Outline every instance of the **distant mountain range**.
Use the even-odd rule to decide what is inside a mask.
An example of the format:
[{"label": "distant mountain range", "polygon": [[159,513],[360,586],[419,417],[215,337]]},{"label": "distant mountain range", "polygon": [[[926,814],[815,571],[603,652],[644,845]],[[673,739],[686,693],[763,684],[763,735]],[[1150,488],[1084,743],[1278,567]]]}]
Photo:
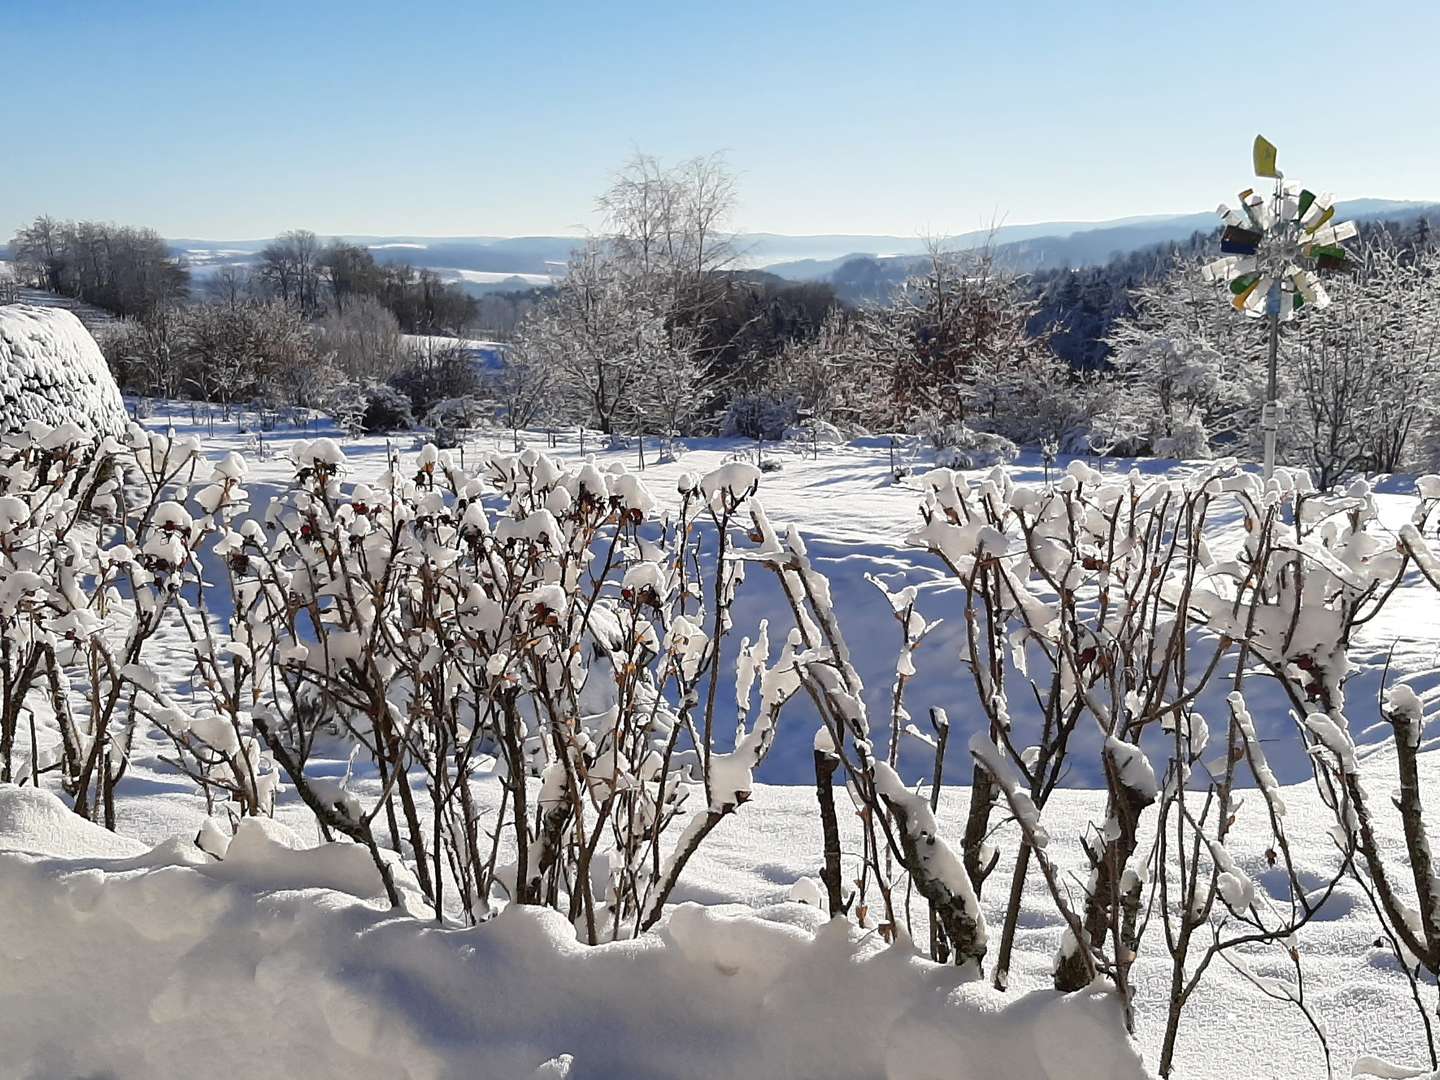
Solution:
[{"label": "distant mountain range", "polygon": [[[1219,224],[1213,212],[1135,217],[1096,222],[1063,221],[1001,226],[945,238],[946,247],[965,251],[993,242],[998,257],[1009,267],[1022,271],[1103,264],[1114,257],[1161,243],[1184,241],[1197,231],[1213,231]],[[378,259],[432,269],[476,294],[529,288],[548,283],[562,268],[581,238],[570,236],[470,236],[448,237],[351,235],[337,238],[368,247]],[[857,259],[884,265],[924,253],[925,238],[858,234],[787,235],[772,233],[744,233],[734,237],[739,268],[761,270],[788,280],[849,284],[856,279],[876,276]],[[269,239],[239,240],[171,239],[172,249],[200,279],[222,266],[252,264]],[[1427,213],[1440,213],[1440,203],[1357,198],[1336,205],[1340,219],[1412,219]]]},{"label": "distant mountain range", "polygon": [[[946,246],[954,250],[974,249],[992,241],[999,261],[1017,272],[1102,265],[1114,258],[1158,244],[1187,241],[1195,232],[1213,232],[1220,227],[1215,213],[1149,216],[1090,223],[1046,223],[979,231],[946,238]],[[893,236],[860,238],[880,242],[867,246],[857,244],[842,255],[826,257],[811,256],[786,262],[760,263],[759,268],[790,280],[833,281],[854,275],[856,259],[877,262],[907,261],[925,250],[924,241],[901,241]],[[1440,214],[1440,203],[1371,199],[1358,199],[1336,203],[1337,218],[1344,220],[1412,220],[1426,214]],[[892,242],[898,247],[887,254],[882,248]]]}]

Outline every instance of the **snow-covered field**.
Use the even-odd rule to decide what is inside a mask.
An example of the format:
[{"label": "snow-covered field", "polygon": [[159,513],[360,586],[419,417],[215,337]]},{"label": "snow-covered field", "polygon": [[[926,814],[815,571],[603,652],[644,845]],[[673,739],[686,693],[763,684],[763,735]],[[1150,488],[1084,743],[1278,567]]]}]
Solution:
[{"label": "snow-covered field", "polygon": [[[1154,1068],[1169,985],[1162,953],[1144,953],[1135,971],[1137,1035],[1133,1045],[1118,1039],[1114,997],[1089,993],[1061,999],[1047,989],[1063,926],[1034,871],[1028,880],[1007,995],[916,957],[906,942],[887,947],[875,933],[825,925],[818,912],[789,898],[808,895],[823,849],[813,787],[814,707],[797,699],[786,711],[750,801],[720,825],[690,865],[660,930],[637,941],[582,947],[559,915],[514,909],[472,930],[436,928],[412,894],[414,921],[386,910],[374,868],[358,847],[330,845],[323,858],[291,852],[318,842],[313,817],[287,792],[271,826],[249,821],[217,863],[194,845],[205,815],[193,785],[160,760],[168,741],[142,740],[117,796],[117,836],[82,821],[41,793],[0,787],[0,1071],[15,1076],[189,1077],[197,1060],[243,1075],[474,1077],[750,1077],[929,1078],[1135,1076]],[[917,588],[922,615],[946,620],[918,652],[910,713],[948,704],[960,749],[978,721],[959,706],[974,694],[959,662],[964,623],[959,591],[941,564],[904,541],[917,522],[917,486],[894,480],[886,440],[840,446],[769,447],[761,494],[773,520],[797,527],[831,585],[873,713],[886,714],[900,638],[890,604],[866,577]],[[1429,1062],[1418,1013],[1361,890],[1344,881],[1296,941],[1306,960],[1306,1002],[1324,1023],[1337,1076],[1365,1054],[1417,1067]],[[1179,1077],[1311,1077],[1327,1072],[1320,1045],[1300,1011],[1265,994],[1265,979],[1291,977],[1290,965],[1256,959],[1252,980],[1216,961],[1184,1016],[1176,1062]],[[1349,689],[1363,773],[1384,793],[1396,774],[1386,725],[1373,722],[1382,685],[1411,685],[1431,718],[1440,706],[1440,595],[1408,581],[1354,644]],[[1316,886],[1337,860],[1305,753],[1280,695],[1252,682],[1246,696],[1284,795],[1297,864],[1314,868]],[[1082,830],[1105,817],[1097,754],[1075,753],[1075,769],[1044,811],[1056,866],[1083,879]],[[167,405],[145,423],[201,436],[208,454],[248,453],[251,504],[270,500],[289,483],[286,443],[316,432],[267,433],[265,458],[233,425],[191,427],[188,409]],[[695,440],[667,465],[648,444],[643,480],[660,498],[672,497],[682,473],[705,473],[755,446],[736,440]],[[1271,866],[1263,810],[1241,806],[1230,851],[1257,884],[1283,903],[1289,886]],[[792,616],[776,585],[757,571],[734,607],[738,637],[764,618],[785,627]],[[378,478],[391,454],[412,455],[409,436],[364,438],[343,444],[354,480]],[[382,783],[337,745],[319,762],[364,801],[379,797]],[[1410,479],[1380,481],[1375,497],[1384,528],[1397,530],[1415,506]],[[1002,860],[983,899],[988,918],[999,923],[1014,845],[1011,825],[996,839]],[[178,683],[189,677],[189,642],[163,631],[158,666]],[[947,785],[937,807],[942,835],[958,836],[969,792]],[[1381,847],[1404,858],[1398,813],[1377,797]],[[566,459],[581,454],[575,435],[528,434],[531,445]],[[639,469],[639,447],[605,450],[591,434],[585,452]],[[464,453],[511,449],[509,432],[475,438]],[[1183,469],[1175,463],[1102,461],[1103,471]],[[1425,788],[1440,787],[1440,756],[1421,754]],[[1044,482],[1043,464],[1022,457],[1016,479]],[[860,844],[854,817],[841,812],[842,847]],[[1219,522],[1218,544],[1241,539],[1239,520]],[[498,803],[499,784],[482,778],[478,797]],[[896,462],[926,467],[917,450],[900,447]],[[924,762],[902,757],[902,774],[918,779]],[[958,754],[948,776],[969,777]],[[1220,698],[1201,707],[1223,716]]]},{"label": "snow-covered field", "polygon": [[401,336],[407,348],[423,355],[443,353],[450,350],[460,350],[478,367],[497,369],[500,365],[504,350],[503,343],[482,339],[456,338],[432,335],[405,334]]},{"label": "snow-covered field", "polygon": [[441,268],[438,271],[444,281],[458,281],[477,284],[486,284],[511,283],[517,288],[547,286],[553,283],[554,277],[548,274]]}]

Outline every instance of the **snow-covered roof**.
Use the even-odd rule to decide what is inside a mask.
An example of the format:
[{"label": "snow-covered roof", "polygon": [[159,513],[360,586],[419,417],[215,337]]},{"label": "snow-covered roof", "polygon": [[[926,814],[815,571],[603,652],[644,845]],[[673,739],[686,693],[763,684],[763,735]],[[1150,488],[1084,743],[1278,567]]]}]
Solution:
[{"label": "snow-covered roof", "polygon": [[64,309],[18,304],[0,307],[0,432],[20,431],[31,420],[54,426],[68,422],[92,433],[121,433],[129,420],[120,391],[94,338],[74,314]]}]

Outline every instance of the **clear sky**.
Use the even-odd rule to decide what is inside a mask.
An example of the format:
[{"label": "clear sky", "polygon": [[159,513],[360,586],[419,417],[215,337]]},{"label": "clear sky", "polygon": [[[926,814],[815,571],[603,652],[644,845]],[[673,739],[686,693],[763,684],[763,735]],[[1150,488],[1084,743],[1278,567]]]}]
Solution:
[{"label": "clear sky", "polygon": [[1000,221],[1094,220],[1144,213],[1207,210],[1248,182],[1250,141],[1258,129],[1278,144],[1286,173],[1346,196],[1440,199],[1440,3],[1346,4],[902,2],[700,0],[555,2],[307,0],[0,0],[0,238],[37,213],[151,225],[169,237],[253,238],[300,226],[324,233],[463,235],[558,233],[594,225],[593,200],[615,168],[636,148],[668,160],[723,149],[741,184],[738,228],[770,232],[953,233]]}]

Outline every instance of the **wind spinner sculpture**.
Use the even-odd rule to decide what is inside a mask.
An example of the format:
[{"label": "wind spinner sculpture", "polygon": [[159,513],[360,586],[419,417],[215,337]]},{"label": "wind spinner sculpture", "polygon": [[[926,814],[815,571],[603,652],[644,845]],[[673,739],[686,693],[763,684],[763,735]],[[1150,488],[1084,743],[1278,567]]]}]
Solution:
[{"label": "wind spinner sculpture", "polygon": [[1316,274],[1347,269],[1351,263],[1342,243],[1358,234],[1352,222],[1334,223],[1333,197],[1286,183],[1276,166],[1277,148],[1257,134],[1252,151],[1255,175],[1274,180],[1273,193],[1267,197],[1250,188],[1239,193],[1239,212],[1221,203],[1217,212],[1226,225],[1221,238],[1222,257],[1206,265],[1201,272],[1207,281],[1228,283],[1234,308],[1249,317],[1269,319],[1269,354],[1267,399],[1261,416],[1265,442],[1265,479],[1273,475],[1279,414],[1277,368],[1279,326],[1307,307],[1324,308],[1331,300]]}]

